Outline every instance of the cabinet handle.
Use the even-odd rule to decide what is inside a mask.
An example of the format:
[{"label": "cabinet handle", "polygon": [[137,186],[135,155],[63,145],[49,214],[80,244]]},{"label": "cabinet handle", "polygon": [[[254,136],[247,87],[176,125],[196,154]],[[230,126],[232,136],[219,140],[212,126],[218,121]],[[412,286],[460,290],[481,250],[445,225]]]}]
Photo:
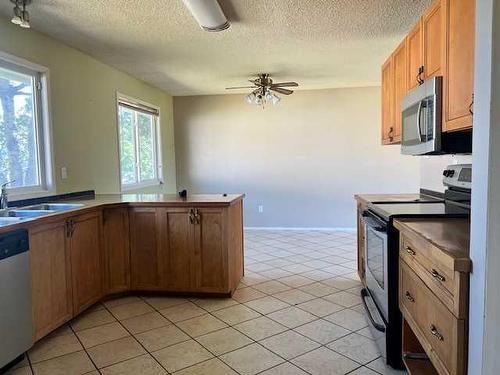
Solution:
[{"label": "cabinet handle", "polygon": [[437,329],[434,325],[431,325],[430,327],[430,331],[432,335],[436,337],[439,341],[444,341],[444,337]]},{"label": "cabinet handle", "polygon": [[431,270],[431,275],[436,279],[442,282],[444,282],[446,280],[445,277],[438,273],[438,271],[434,269]]},{"label": "cabinet handle", "polygon": [[194,213],[193,209],[190,209],[189,214],[189,220],[190,224],[194,224]]},{"label": "cabinet handle", "polygon": [[200,214],[198,209],[195,209],[194,212],[194,216],[195,222],[196,224],[200,224],[201,220],[201,214]]},{"label": "cabinet handle", "polygon": [[405,249],[407,253],[413,256],[417,255],[416,254],[416,253],[410,246],[406,246]]},{"label": "cabinet handle", "polygon": [[75,225],[73,220],[68,220],[66,223],[66,235],[68,238],[73,236],[74,230],[75,232]]},{"label": "cabinet handle", "polygon": [[409,291],[406,291],[405,296],[405,298],[409,301],[413,303],[414,301],[415,303],[415,298],[411,295]]},{"label": "cabinet handle", "polygon": [[474,92],[472,95],[472,99],[470,104],[469,107],[469,111],[472,116],[474,113],[473,107],[474,105]]},{"label": "cabinet handle", "polygon": [[421,77],[422,74],[424,74],[424,66],[420,66],[418,70],[417,79],[418,86],[419,85],[421,85],[425,82],[424,81]]}]

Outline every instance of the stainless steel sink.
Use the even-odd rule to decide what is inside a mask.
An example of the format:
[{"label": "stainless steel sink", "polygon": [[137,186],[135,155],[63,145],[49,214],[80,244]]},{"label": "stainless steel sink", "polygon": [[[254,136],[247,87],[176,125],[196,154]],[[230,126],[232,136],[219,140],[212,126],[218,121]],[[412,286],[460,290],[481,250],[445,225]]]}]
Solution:
[{"label": "stainless steel sink", "polygon": [[32,206],[22,207],[16,210],[17,211],[61,211],[79,208],[83,206],[83,204],[60,203],[44,203],[42,204],[34,205]]},{"label": "stainless steel sink", "polygon": [[28,209],[30,210],[19,209],[9,210],[9,216],[11,217],[26,218],[31,218],[43,216],[56,212],[53,210],[36,210]]},{"label": "stainless steel sink", "polygon": [[17,223],[23,220],[22,218],[18,217],[0,217],[0,226],[3,226]]}]

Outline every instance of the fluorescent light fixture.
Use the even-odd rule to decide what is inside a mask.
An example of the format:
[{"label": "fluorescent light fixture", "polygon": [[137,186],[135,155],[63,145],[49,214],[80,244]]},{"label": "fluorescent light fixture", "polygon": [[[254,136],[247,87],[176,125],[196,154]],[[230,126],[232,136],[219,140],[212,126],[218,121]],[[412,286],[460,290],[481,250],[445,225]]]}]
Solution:
[{"label": "fluorescent light fixture", "polygon": [[184,3],[203,30],[214,32],[221,31],[230,27],[230,24],[223,12],[217,0],[183,0]]}]

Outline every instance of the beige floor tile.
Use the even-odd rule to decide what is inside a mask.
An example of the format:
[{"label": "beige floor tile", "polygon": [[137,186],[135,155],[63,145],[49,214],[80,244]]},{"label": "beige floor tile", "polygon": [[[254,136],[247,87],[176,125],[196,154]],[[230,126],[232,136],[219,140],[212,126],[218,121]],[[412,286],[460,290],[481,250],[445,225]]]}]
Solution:
[{"label": "beige floor tile", "polygon": [[245,287],[247,288],[238,289],[234,292],[232,298],[238,302],[243,303],[266,296],[265,294],[255,289],[250,287]]},{"label": "beige floor tile", "polygon": [[327,347],[359,363],[366,364],[378,358],[381,354],[375,342],[374,341],[356,333],[352,333],[329,344]]},{"label": "beige floor tile", "polygon": [[358,330],[363,328],[367,326],[367,322],[365,316],[358,312],[351,309],[347,309],[334,313],[324,318],[325,319],[333,323],[341,326],[352,331]]},{"label": "beige floor tile", "polygon": [[31,368],[28,366],[24,366],[22,367],[14,368],[6,372],[4,375],[33,375]]},{"label": "beige floor tile", "polygon": [[165,368],[170,372],[174,372],[204,361],[210,359],[214,356],[194,340],[184,342],[153,352],[152,354],[162,365]]},{"label": "beige floor tile", "polygon": [[158,328],[135,335],[138,341],[150,352],[158,350],[184,341],[189,340],[189,336],[187,335],[174,325],[169,325],[162,327]]},{"label": "beige floor tile", "polygon": [[267,294],[272,294],[292,289],[290,288],[291,287],[280,282],[275,280],[272,280],[253,286],[253,288]]},{"label": "beige floor tile", "polygon": [[321,345],[293,331],[287,331],[258,342],[262,345],[273,352],[288,360],[317,348]]},{"label": "beige floor tile", "polygon": [[103,302],[104,305],[108,308],[117,306],[130,303],[139,302],[142,300],[137,296],[127,296],[125,297],[120,297],[111,299]]},{"label": "beige floor tile", "polygon": [[160,309],[160,313],[169,320],[173,322],[178,322],[199,316],[206,314],[207,312],[194,304],[190,302],[188,302],[161,310]]},{"label": "beige floor tile", "polygon": [[282,364],[260,373],[260,375],[307,375],[307,373],[302,370],[294,365],[288,362]]},{"label": "beige floor tile", "polygon": [[253,342],[253,341],[238,331],[230,327],[224,329],[201,336],[196,338],[198,342],[215,355],[217,356],[242,347],[248,345]]},{"label": "beige floor tile", "polygon": [[329,279],[333,276],[332,274],[322,270],[318,269],[316,269],[309,271],[301,274],[301,275],[318,282],[324,280]]},{"label": "beige floor tile", "polygon": [[255,311],[244,305],[236,305],[231,307],[224,309],[216,311],[212,314],[221,320],[230,325],[232,325],[255,318],[261,315]]},{"label": "beige floor tile", "polygon": [[238,304],[238,302],[230,298],[207,298],[205,299],[199,299],[193,300],[194,303],[200,307],[210,312],[216,311],[225,308]]},{"label": "beige floor tile", "polygon": [[146,353],[143,347],[132,337],[127,337],[121,339],[95,346],[87,350],[91,358],[98,368],[102,368]]},{"label": "beige floor tile", "polygon": [[105,368],[101,369],[101,373],[104,375],[167,375],[167,371],[160,366],[154,358],[151,355],[147,354],[124,361]]},{"label": "beige floor tile", "polygon": [[314,280],[311,279],[300,275],[292,275],[287,277],[281,278],[277,281],[279,281],[291,287],[296,288],[310,284],[314,283]]},{"label": "beige floor tile", "polygon": [[346,336],[352,332],[342,327],[329,322],[324,320],[318,320],[306,324],[296,328],[294,330],[305,336],[309,338],[322,344],[326,344],[340,338]]},{"label": "beige floor tile", "polygon": [[102,310],[97,310],[84,313],[75,319],[70,323],[74,331],[79,331],[90,328],[109,323],[116,321],[116,319],[111,315],[109,311],[105,309],[100,309]]},{"label": "beige floor tile", "polygon": [[[277,279],[293,275],[293,273],[284,270],[279,268],[275,268],[270,270],[260,272],[260,274],[270,279]],[[285,266],[293,264],[293,263],[286,261],[280,260],[280,262],[284,262],[286,264],[282,264]]]},{"label": "beige floor tile", "polygon": [[313,375],[344,375],[360,366],[353,361],[335,352],[324,347],[321,347],[311,352],[307,353],[292,360],[291,362]]},{"label": "beige floor tile", "polygon": [[246,275],[242,278],[241,283],[242,281],[245,285],[250,286],[258,284],[269,280],[270,279],[266,277],[259,274],[253,273],[246,273]]},{"label": "beige floor tile", "polygon": [[283,362],[283,359],[258,344],[253,344],[226,354],[220,357],[225,363],[242,375],[253,375],[275,366]]},{"label": "beige floor tile", "polygon": [[283,301],[292,305],[293,305],[305,302],[313,299],[317,297],[315,297],[298,289],[293,289],[291,290],[282,292],[274,294],[273,296]]},{"label": "beige floor tile", "polygon": [[45,361],[33,364],[33,371],[35,375],[76,375],[85,374],[95,369],[95,368],[85,351],[80,351],[68,354]]},{"label": "beige floor tile", "polygon": [[116,340],[130,335],[118,322],[115,322],[91,328],[77,332],[78,336],[85,348],[89,348],[103,343]]},{"label": "beige floor tile", "polygon": [[360,284],[359,281],[356,281],[348,278],[342,277],[335,277],[330,279],[328,279],[321,282],[325,284],[335,288],[339,290],[344,290],[352,288]]},{"label": "beige floor tile", "polygon": [[176,325],[185,332],[192,337],[196,337],[227,327],[227,324],[226,324],[212,315],[208,314],[197,317],[183,321]]},{"label": "beige floor tile", "polygon": [[333,313],[344,309],[345,307],[336,304],[320,298],[317,299],[312,300],[296,305],[300,308],[317,316],[322,317],[329,315]]},{"label": "beige floor tile", "polygon": [[144,301],[136,302],[109,307],[108,308],[111,312],[117,319],[122,320],[152,312],[154,309]]},{"label": "beige floor tile", "polygon": [[164,297],[157,296],[154,296],[150,297],[144,297],[145,301],[156,309],[161,310],[188,302],[188,300],[184,298]]},{"label": "beige floor tile", "polygon": [[69,335],[67,334],[73,335],[74,333],[72,329],[70,328],[69,324],[64,324],[46,336],[47,337],[51,337],[63,335]]},{"label": "beige floor tile", "polygon": [[265,297],[250,301],[245,303],[245,305],[262,314],[268,314],[272,312],[277,311],[290,306],[290,305],[286,303],[271,296]]},{"label": "beige floor tile", "polygon": [[320,282],[314,282],[316,283],[306,285],[299,288],[301,290],[317,297],[321,297],[338,292],[339,290],[330,286],[324,284]]},{"label": "beige floor tile", "polygon": [[253,339],[258,341],[268,337],[287,330],[288,328],[264,316],[259,318],[248,321],[235,325],[234,328],[248,336]]},{"label": "beige floor tile", "polygon": [[70,335],[64,335],[49,337],[43,339],[35,344],[33,348],[29,350],[28,354],[30,359],[31,363],[35,363],[53,358],[59,356],[79,351],[83,349],[75,334]]},{"label": "beige floor tile", "polygon": [[350,373],[348,374],[351,375],[379,375],[378,373],[366,367],[361,367]]},{"label": "beige floor tile", "polygon": [[175,375],[239,375],[219,359],[215,358],[190,367],[175,373]]},{"label": "beige floor tile", "polygon": [[339,305],[346,307],[351,307],[360,304],[361,302],[360,296],[354,295],[354,294],[343,291],[336,293],[323,297],[323,298],[336,304]]},{"label": "beige floor tile", "polygon": [[272,319],[289,328],[294,328],[317,319],[317,317],[309,313],[297,308],[293,306],[267,315]]},{"label": "beige floor tile", "polygon": [[149,330],[162,327],[172,323],[165,318],[158,312],[155,311],[153,312],[123,320],[121,322],[122,325],[133,334],[141,333]]},{"label": "beige floor tile", "polygon": [[407,375],[407,372],[403,370],[396,370],[389,366],[388,367],[382,357],[380,357],[375,360],[367,364],[366,367],[367,367],[375,371],[376,373],[386,375]]}]

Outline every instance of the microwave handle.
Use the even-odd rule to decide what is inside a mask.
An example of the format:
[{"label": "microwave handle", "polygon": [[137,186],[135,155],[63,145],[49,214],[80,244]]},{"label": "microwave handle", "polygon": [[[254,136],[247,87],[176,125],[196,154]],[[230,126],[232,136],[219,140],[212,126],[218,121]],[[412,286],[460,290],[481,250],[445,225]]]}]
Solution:
[{"label": "microwave handle", "polygon": [[423,102],[422,99],[419,103],[417,113],[417,129],[420,142],[423,142],[422,138],[421,125],[421,120],[422,102]]}]

